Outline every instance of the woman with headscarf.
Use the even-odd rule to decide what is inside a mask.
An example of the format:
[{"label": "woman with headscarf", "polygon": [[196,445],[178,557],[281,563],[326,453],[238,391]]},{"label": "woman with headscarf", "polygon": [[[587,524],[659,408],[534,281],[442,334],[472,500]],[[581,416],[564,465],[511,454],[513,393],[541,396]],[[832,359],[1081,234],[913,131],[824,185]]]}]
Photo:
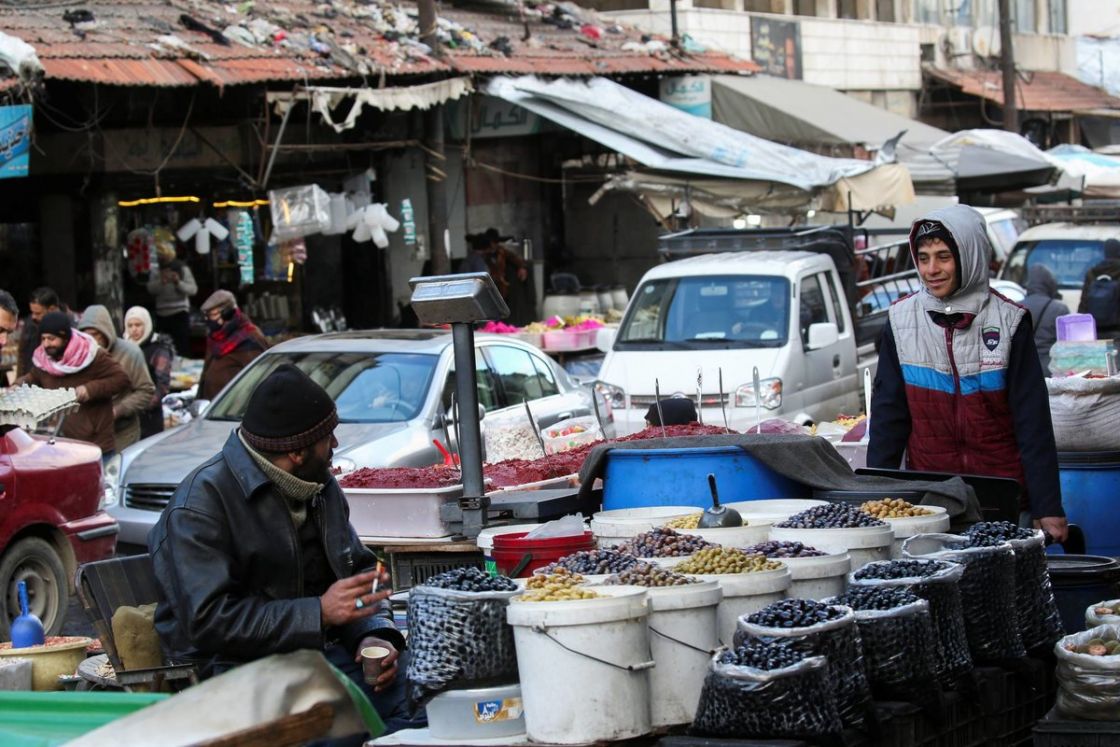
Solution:
[{"label": "woman with headscarf", "polygon": [[155,335],[151,315],[145,307],[135,306],[128,309],[125,315],[125,338],[137,344],[143,353],[151,377],[156,389],[149,407],[140,414],[141,439],[146,438],[162,431],[164,426],[162,400],[168,394],[175,349],[170,336],[161,333]]},{"label": "woman with headscarf", "polygon": [[1044,375],[1049,375],[1050,350],[1057,338],[1056,322],[1057,317],[1071,313],[1068,306],[1062,302],[1056,278],[1046,266],[1039,264],[1030,266],[1026,288],[1027,295],[1022,303],[1030,313],[1033,326],[1035,343]]}]

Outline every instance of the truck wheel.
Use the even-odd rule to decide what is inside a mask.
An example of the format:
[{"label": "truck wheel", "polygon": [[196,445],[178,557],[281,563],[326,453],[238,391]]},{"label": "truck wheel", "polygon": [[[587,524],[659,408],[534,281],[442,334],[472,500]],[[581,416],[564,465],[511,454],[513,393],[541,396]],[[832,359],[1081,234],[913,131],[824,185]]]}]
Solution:
[{"label": "truck wheel", "polygon": [[42,620],[46,635],[57,635],[62,627],[69,603],[69,587],[63,562],[52,545],[45,540],[34,537],[27,537],[13,544],[4,554],[0,564],[0,589],[4,593],[0,597],[0,640],[9,640],[10,622],[19,615],[18,583],[21,579],[26,582],[30,611]]}]

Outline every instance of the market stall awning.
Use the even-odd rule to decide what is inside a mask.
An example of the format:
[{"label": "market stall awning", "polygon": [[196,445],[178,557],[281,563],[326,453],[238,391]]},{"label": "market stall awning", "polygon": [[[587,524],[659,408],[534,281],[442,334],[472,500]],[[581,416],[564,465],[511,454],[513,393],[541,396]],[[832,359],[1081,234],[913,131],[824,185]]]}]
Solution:
[{"label": "market stall awning", "polygon": [[[1019,109],[1027,111],[1064,112],[1074,112],[1091,109],[1120,109],[1120,99],[1112,96],[1102,89],[1084,83],[1072,76],[1050,71],[1031,71],[1020,74],[1016,80],[1016,102]],[[1002,80],[1000,71],[974,71],[952,70],[926,65],[923,69],[928,75],[960,89],[962,93],[982,98],[1002,106],[1003,102]]]},{"label": "market stall awning", "polygon": [[[792,187],[809,195],[837,184],[840,180],[873,171],[879,164],[866,160],[830,158],[774,143],[682,111],[601,77],[584,81],[547,81],[528,76],[519,78],[494,78],[484,92],[525,108],[620,153],[651,170]],[[880,205],[896,204],[913,199],[912,187],[908,179],[893,192],[881,195]]]},{"label": "market stall awning", "polygon": [[1082,179],[1081,194],[1087,197],[1115,199],[1120,198],[1120,157],[1093,152],[1083,146],[1064,144],[1046,151],[1046,155],[1055,162],[1071,177]]},{"label": "market stall awning", "polygon": [[1001,130],[975,129],[957,132],[931,146],[928,153],[949,168],[956,176],[958,192],[1005,192],[1048,184],[1055,176],[1055,165],[1046,155],[1021,135]]}]

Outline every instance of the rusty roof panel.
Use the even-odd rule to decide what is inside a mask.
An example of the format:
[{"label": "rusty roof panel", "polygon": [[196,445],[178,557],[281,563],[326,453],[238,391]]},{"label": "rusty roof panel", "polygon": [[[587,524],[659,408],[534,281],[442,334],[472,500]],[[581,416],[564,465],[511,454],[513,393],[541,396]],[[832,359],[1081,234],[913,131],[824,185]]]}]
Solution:
[{"label": "rusty roof panel", "polygon": [[52,79],[109,85],[171,87],[190,87],[198,84],[198,79],[173,60],[141,59],[87,59],[55,58],[42,60],[48,78]]},{"label": "rusty roof panel", "polygon": [[[1096,108],[1120,108],[1120,98],[1111,96],[1103,90],[1084,83],[1073,77],[1057,72],[1036,71],[1025,74],[1028,78],[1018,77],[1016,81],[1016,101],[1019,109],[1032,111],[1070,112]],[[1002,79],[1000,72],[946,70],[930,66],[925,69],[932,76],[959,88],[966,94],[976,96],[1003,105]]]},{"label": "rusty roof panel", "polygon": [[[218,0],[90,0],[75,7],[93,13],[93,22],[72,24],[62,16],[69,9],[53,4],[16,10],[0,8],[0,27],[34,45],[50,78],[120,85],[181,86],[203,81],[218,86],[298,80],[329,80],[456,71],[483,74],[573,75],[756,71],[754,63],[717,52],[689,54],[669,50],[665,40],[599,17],[595,12],[572,5],[523,0],[518,5],[477,7],[442,5],[440,30],[449,61],[434,60],[419,41],[416,3],[384,0],[258,0],[246,6]],[[244,40],[258,43],[220,43],[196,23],[218,32],[229,27]],[[185,15],[197,22],[188,29]]]}]

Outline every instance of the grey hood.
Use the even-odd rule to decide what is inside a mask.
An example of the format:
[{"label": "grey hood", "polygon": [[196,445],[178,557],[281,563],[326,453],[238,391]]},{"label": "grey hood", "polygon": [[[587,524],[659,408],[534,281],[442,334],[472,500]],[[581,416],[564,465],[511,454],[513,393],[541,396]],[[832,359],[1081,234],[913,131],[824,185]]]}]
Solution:
[{"label": "grey hood", "polygon": [[1028,273],[1028,278],[1025,289],[1028,295],[1039,295],[1049,298],[1056,299],[1061,298],[1057,280],[1050,270],[1043,265],[1037,264],[1030,267]]},{"label": "grey hood", "polygon": [[118,337],[112,319],[108,310],[104,305],[90,305],[84,311],[77,326],[79,330],[85,331],[91,328],[95,329],[102,333],[109,342],[109,350],[113,347]]},{"label": "grey hood", "polygon": [[955,205],[930,212],[914,223],[911,230],[909,244],[915,268],[918,264],[915,238],[921,225],[929,220],[939,222],[949,231],[958,246],[960,287],[947,298],[941,299],[934,296],[923,286],[920,297],[924,309],[941,313],[969,313],[975,315],[987,304],[989,297],[989,257],[992,249],[986,233],[985,222],[981,214],[969,206]]}]

